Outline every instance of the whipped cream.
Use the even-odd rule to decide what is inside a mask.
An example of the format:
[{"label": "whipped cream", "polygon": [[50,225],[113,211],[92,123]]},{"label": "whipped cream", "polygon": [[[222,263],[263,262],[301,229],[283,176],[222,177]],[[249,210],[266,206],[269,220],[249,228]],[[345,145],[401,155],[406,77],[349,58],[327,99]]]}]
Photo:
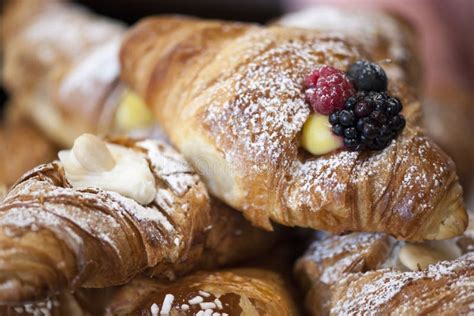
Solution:
[{"label": "whipped cream", "polygon": [[116,192],[124,196],[132,199],[143,205],[148,204],[154,200],[157,193],[154,176],[143,154],[119,145],[111,144],[105,142],[93,135],[87,134],[83,134],[75,140],[74,144],[71,150],[64,150],[59,152],[58,156],[64,168],[66,176],[73,187],[78,188],[96,187],[108,191]]}]

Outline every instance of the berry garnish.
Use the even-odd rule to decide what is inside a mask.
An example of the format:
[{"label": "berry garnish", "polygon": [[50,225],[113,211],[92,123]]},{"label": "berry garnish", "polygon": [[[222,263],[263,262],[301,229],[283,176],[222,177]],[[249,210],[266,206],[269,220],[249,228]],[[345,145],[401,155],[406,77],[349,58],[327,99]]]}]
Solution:
[{"label": "berry garnish", "polygon": [[353,86],[345,74],[345,73],[335,68],[328,66],[322,66],[314,71],[311,75],[306,78],[305,85],[306,90],[305,93],[306,99],[317,113],[328,115],[334,111],[342,109],[346,100],[355,93]]},{"label": "berry garnish", "polygon": [[383,69],[377,64],[364,60],[359,60],[350,66],[347,75],[355,87],[359,91],[370,91],[381,92],[387,90],[387,77]]},{"label": "berry garnish", "polygon": [[399,114],[402,109],[402,105],[399,99],[389,96],[386,92],[360,91],[355,95],[347,99],[343,109],[334,111],[329,117],[329,122],[332,126],[333,134],[343,137],[343,142],[345,147],[350,150],[359,151],[370,149],[371,150],[380,150],[388,146],[392,139],[396,138],[405,126],[405,120],[401,114]]}]

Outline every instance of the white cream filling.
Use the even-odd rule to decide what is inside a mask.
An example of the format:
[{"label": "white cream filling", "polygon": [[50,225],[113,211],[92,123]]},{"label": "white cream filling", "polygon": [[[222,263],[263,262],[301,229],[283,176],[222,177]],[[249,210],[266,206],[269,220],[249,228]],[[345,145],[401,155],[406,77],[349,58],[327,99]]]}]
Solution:
[{"label": "white cream filling", "polygon": [[154,178],[147,161],[144,156],[140,153],[119,145],[110,144],[106,143],[94,135],[84,134],[76,139],[72,149],[60,151],[58,155],[60,160],[63,165],[67,178],[74,188],[79,188],[96,187],[108,191],[113,191],[132,199],[143,205],[148,204],[154,200],[157,192]]},{"label": "white cream filling", "polygon": [[382,268],[392,268],[403,271],[417,271],[425,268],[429,265],[445,260],[453,260],[461,256],[461,250],[452,238],[451,240],[435,241],[428,241],[421,243],[412,243],[401,241],[397,241],[393,247],[390,255],[382,265]]}]

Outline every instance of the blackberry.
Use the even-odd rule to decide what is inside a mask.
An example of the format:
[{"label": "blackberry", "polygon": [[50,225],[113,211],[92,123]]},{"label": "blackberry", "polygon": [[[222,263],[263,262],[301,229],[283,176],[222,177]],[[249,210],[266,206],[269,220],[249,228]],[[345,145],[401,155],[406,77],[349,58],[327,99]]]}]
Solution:
[{"label": "blackberry", "polygon": [[355,151],[372,150],[381,150],[388,146],[392,140],[396,138],[403,129],[406,123],[404,117],[399,113],[402,109],[402,105],[399,99],[392,97],[385,92],[363,91],[359,91],[356,95],[347,99],[343,109],[332,112],[329,117],[329,121],[332,126],[332,131],[337,135],[343,137],[344,146],[349,150]]},{"label": "blackberry", "polygon": [[355,87],[359,91],[372,91],[379,92],[386,91],[387,87],[387,77],[383,69],[377,64],[364,60],[359,60],[350,66],[348,72],[347,70],[347,75]]}]

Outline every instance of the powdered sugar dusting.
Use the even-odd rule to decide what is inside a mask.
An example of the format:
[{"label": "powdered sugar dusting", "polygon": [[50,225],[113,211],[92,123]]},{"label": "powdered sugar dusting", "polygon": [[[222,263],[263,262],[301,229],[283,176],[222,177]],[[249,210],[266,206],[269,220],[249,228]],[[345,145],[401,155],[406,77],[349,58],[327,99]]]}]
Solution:
[{"label": "powdered sugar dusting", "polygon": [[[346,45],[337,39],[315,38],[313,42],[301,40],[296,35],[293,39],[277,44],[268,40],[259,41],[257,45],[244,52],[243,58],[252,61],[240,69],[234,69],[230,81],[235,83],[229,91],[221,84],[214,85],[211,99],[219,99],[216,94],[220,94],[224,91],[236,96],[223,104],[214,103],[209,107],[205,121],[212,132],[216,134],[218,143],[228,143],[236,147],[244,147],[240,150],[254,161],[264,161],[271,164],[277,164],[284,156],[284,150],[300,131],[310,112],[309,106],[305,102],[304,98],[303,85],[304,78],[317,66],[327,63],[343,68],[358,54],[353,47]],[[237,41],[249,41],[248,37],[244,36]],[[252,167],[258,170],[259,166],[255,164]]]}]

